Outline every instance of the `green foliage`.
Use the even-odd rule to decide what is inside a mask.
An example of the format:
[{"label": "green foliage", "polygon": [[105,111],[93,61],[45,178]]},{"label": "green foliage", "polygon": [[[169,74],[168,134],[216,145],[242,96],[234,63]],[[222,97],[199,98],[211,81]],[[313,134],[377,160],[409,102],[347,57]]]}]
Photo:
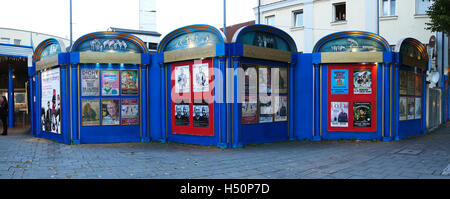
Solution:
[{"label": "green foliage", "polygon": [[448,35],[450,34],[450,1],[448,0],[435,0],[433,4],[430,6],[428,11],[427,12],[431,19],[431,23],[426,23],[427,27],[425,28],[434,32],[442,32]]}]

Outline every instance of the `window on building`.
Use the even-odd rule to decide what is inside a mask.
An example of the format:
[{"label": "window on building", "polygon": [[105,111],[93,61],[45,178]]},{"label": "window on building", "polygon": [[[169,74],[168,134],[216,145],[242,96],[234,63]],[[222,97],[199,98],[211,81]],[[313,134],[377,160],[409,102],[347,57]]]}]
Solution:
[{"label": "window on building", "polygon": [[9,44],[10,42],[10,38],[0,38],[0,43],[4,43]]},{"label": "window on building", "polygon": [[21,40],[19,39],[14,39],[14,44],[16,45],[20,45],[21,44]]},{"label": "window on building", "polygon": [[149,42],[148,44],[148,48],[151,50],[156,50],[157,48],[158,43],[157,45],[157,43],[153,43]]},{"label": "window on building", "polygon": [[416,14],[428,14],[426,13],[431,5],[431,4],[430,0],[416,0]]},{"label": "window on building", "polygon": [[303,10],[298,10],[300,11],[295,11],[293,12],[294,18],[294,27],[302,27],[303,25]]},{"label": "window on building", "polygon": [[273,15],[265,17],[265,21],[267,25],[274,25],[275,16]]},{"label": "window on building", "polygon": [[382,9],[382,16],[395,16],[396,14],[396,0],[383,0],[381,5]]},{"label": "window on building", "polygon": [[333,4],[334,10],[334,21],[345,21],[346,19],[346,3],[335,3],[337,4]]}]

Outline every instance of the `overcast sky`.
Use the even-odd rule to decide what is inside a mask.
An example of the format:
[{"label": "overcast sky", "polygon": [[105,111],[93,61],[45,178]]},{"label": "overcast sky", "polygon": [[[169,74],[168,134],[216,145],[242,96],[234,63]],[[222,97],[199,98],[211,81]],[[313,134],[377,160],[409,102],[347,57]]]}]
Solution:
[{"label": "overcast sky", "polygon": [[[69,38],[70,36],[70,29],[69,0],[0,0],[0,27],[28,30],[38,32]],[[137,29],[139,28],[139,0],[72,0],[73,10],[73,39],[75,40],[81,36],[88,33],[98,31],[105,31],[110,27]],[[157,0],[156,4],[157,8],[157,31],[164,35],[175,29],[186,25],[195,24],[208,24],[219,28],[223,27],[223,0]],[[257,4],[257,0],[227,0],[227,26],[256,19],[253,10]]]}]

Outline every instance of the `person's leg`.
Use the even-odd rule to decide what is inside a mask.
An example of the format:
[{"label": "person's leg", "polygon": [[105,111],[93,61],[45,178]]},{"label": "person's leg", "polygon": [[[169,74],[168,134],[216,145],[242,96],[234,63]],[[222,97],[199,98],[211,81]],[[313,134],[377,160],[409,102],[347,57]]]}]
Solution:
[{"label": "person's leg", "polygon": [[2,117],[3,128],[3,132],[2,135],[6,135],[7,133],[8,128],[7,123],[7,117]]}]

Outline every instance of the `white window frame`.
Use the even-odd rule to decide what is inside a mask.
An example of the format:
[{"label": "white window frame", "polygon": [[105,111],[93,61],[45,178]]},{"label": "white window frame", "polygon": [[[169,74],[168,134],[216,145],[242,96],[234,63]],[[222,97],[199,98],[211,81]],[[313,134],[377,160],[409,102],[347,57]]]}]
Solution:
[{"label": "white window frame", "polygon": [[[421,0],[415,0],[414,4],[415,2],[415,13],[414,11],[415,15],[427,15],[426,11],[430,9],[425,10],[425,13],[418,13],[418,9],[419,11],[418,6],[418,1],[423,1]],[[429,0],[430,4],[429,6],[430,6],[434,3],[433,0]]]},{"label": "white window frame", "polygon": [[[265,24],[268,25],[274,26],[275,24],[275,15],[268,15],[270,16],[266,16],[265,19]],[[272,24],[269,23],[269,19],[272,19]]]},{"label": "white window frame", "polygon": [[386,16],[384,13],[384,3],[383,5],[384,0],[381,0],[380,3],[380,11],[379,16],[382,17],[390,17],[397,16],[397,7],[399,6],[397,6],[399,2],[398,1],[400,0],[394,0],[395,2],[394,14],[390,11],[392,11],[391,5],[392,5],[391,1],[393,0],[387,0],[388,4],[387,8],[388,10],[388,12]]},{"label": "white window frame", "polygon": [[[346,2],[345,1],[343,2],[333,3],[332,6],[332,13],[333,11],[332,15],[333,19],[332,17],[332,22],[346,22],[348,17],[347,15],[347,11],[346,13],[347,9]],[[336,6],[340,6],[338,5],[345,5],[345,19],[343,20],[336,20]]]},{"label": "white window frame", "polygon": [[[296,10],[292,12],[293,20],[293,25],[291,25],[295,28],[303,27],[304,25],[303,21],[304,15],[303,9],[299,9],[301,10]],[[301,25],[299,26],[297,26],[297,14],[301,14],[300,13],[302,14],[302,18]]]}]

